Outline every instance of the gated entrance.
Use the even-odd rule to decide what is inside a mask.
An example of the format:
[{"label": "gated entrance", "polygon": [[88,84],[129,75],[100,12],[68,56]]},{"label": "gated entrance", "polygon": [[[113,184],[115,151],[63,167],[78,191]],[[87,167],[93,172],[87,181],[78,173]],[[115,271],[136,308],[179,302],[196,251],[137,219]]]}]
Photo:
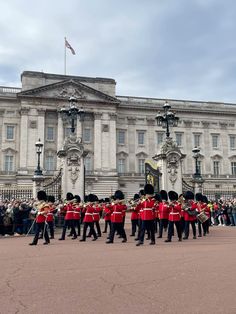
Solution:
[{"label": "gated entrance", "polygon": [[62,191],[61,184],[62,174],[62,170],[60,170],[57,176],[51,179],[47,182],[46,181],[42,187],[42,188],[47,194],[48,195],[52,195],[56,198],[54,199],[61,199]]},{"label": "gated entrance", "polygon": [[161,174],[158,168],[157,169],[157,165],[150,161],[146,161],[145,164],[145,181],[146,185],[148,183],[154,186],[154,192],[157,193],[160,191],[160,180]]}]

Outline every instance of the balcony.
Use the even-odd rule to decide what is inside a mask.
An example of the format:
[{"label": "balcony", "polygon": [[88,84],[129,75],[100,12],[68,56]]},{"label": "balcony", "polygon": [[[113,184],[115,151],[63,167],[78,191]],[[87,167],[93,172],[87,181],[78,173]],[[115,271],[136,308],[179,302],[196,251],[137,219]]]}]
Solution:
[{"label": "balcony", "polygon": [[11,87],[0,86],[0,94],[15,94],[21,92],[21,88]]}]

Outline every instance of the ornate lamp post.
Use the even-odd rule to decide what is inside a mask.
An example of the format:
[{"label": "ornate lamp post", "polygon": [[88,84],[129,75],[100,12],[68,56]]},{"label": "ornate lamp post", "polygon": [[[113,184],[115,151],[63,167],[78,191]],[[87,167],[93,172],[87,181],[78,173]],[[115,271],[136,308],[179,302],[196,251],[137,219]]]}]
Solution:
[{"label": "ornate lamp post", "polygon": [[38,142],[35,143],[36,151],[36,152],[38,156],[37,169],[36,167],[35,174],[37,176],[42,176],[42,171],[40,167],[40,156],[42,152],[43,147],[43,143],[42,143],[39,138]]},{"label": "ornate lamp post", "polygon": [[169,139],[170,137],[170,132],[169,128],[172,127],[176,127],[178,124],[179,118],[175,116],[175,113],[170,110],[171,108],[167,101],[166,101],[163,107],[164,109],[164,113],[162,116],[160,112],[159,111],[155,119],[157,120],[157,125],[162,127],[166,129],[166,138]]},{"label": "ornate lamp post", "polygon": [[200,170],[198,166],[198,160],[200,156],[200,148],[196,147],[194,147],[192,151],[193,153],[193,157],[195,160],[195,170],[194,177],[200,178],[201,176]]},{"label": "ornate lamp post", "polygon": [[63,116],[69,118],[71,125],[71,132],[74,136],[75,130],[75,122],[77,119],[77,115],[82,119],[84,115],[84,111],[82,108],[80,109],[77,108],[77,104],[78,100],[74,97],[70,97],[69,100],[69,108],[61,108],[60,112],[62,115]]}]

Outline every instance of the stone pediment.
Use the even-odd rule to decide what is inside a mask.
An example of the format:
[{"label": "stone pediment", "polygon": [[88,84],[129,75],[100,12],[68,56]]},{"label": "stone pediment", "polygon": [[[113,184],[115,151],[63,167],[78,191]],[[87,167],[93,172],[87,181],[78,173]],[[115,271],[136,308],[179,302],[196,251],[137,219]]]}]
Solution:
[{"label": "stone pediment", "polygon": [[35,98],[56,99],[64,99],[68,100],[70,97],[74,97],[79,100],[101,102],[117,103],[121,102],[117,99],[100,91],[90,87],[82,83],[75,79],[69,79],[71,80],[66,80],[59,82],[51,84],[20,92],[16,95],[20,98],[31,97]]}]

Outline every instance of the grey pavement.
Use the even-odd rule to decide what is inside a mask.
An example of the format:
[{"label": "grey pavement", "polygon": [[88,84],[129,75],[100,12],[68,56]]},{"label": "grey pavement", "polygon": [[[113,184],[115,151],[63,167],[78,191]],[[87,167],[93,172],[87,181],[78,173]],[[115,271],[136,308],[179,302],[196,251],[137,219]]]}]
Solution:
[{"label": "grey pavement", "polygon": [[[209,236],[195,240],[191,239],[178,243],[175,236],[172,243],[165,243],[163,239],[157,239],[156,246],[150,246],[147,240],[142,247],[136,247],[134,239],[128,236],[128,243],[121,243],[121,239],[115,238],[115,244],[105,244],[105,235],[94,242],[89,239],[85,242],[68,238],[64,241],[52,240],[50,245],[44,247],[43,240],[39,240],[39,244],[33,247],[28,245],[33,237],[26,237],[0,238],[0,276],[1,280],[0,291],[0,314],[16,314],[93,313],[179,313],[196,314],[200,313],[217,314],[236,314],[236,308],[236,227],[211,227]],[[129,223],[126,228],[131,228]],[[127,235],[131,234],[128,229]]]}]

